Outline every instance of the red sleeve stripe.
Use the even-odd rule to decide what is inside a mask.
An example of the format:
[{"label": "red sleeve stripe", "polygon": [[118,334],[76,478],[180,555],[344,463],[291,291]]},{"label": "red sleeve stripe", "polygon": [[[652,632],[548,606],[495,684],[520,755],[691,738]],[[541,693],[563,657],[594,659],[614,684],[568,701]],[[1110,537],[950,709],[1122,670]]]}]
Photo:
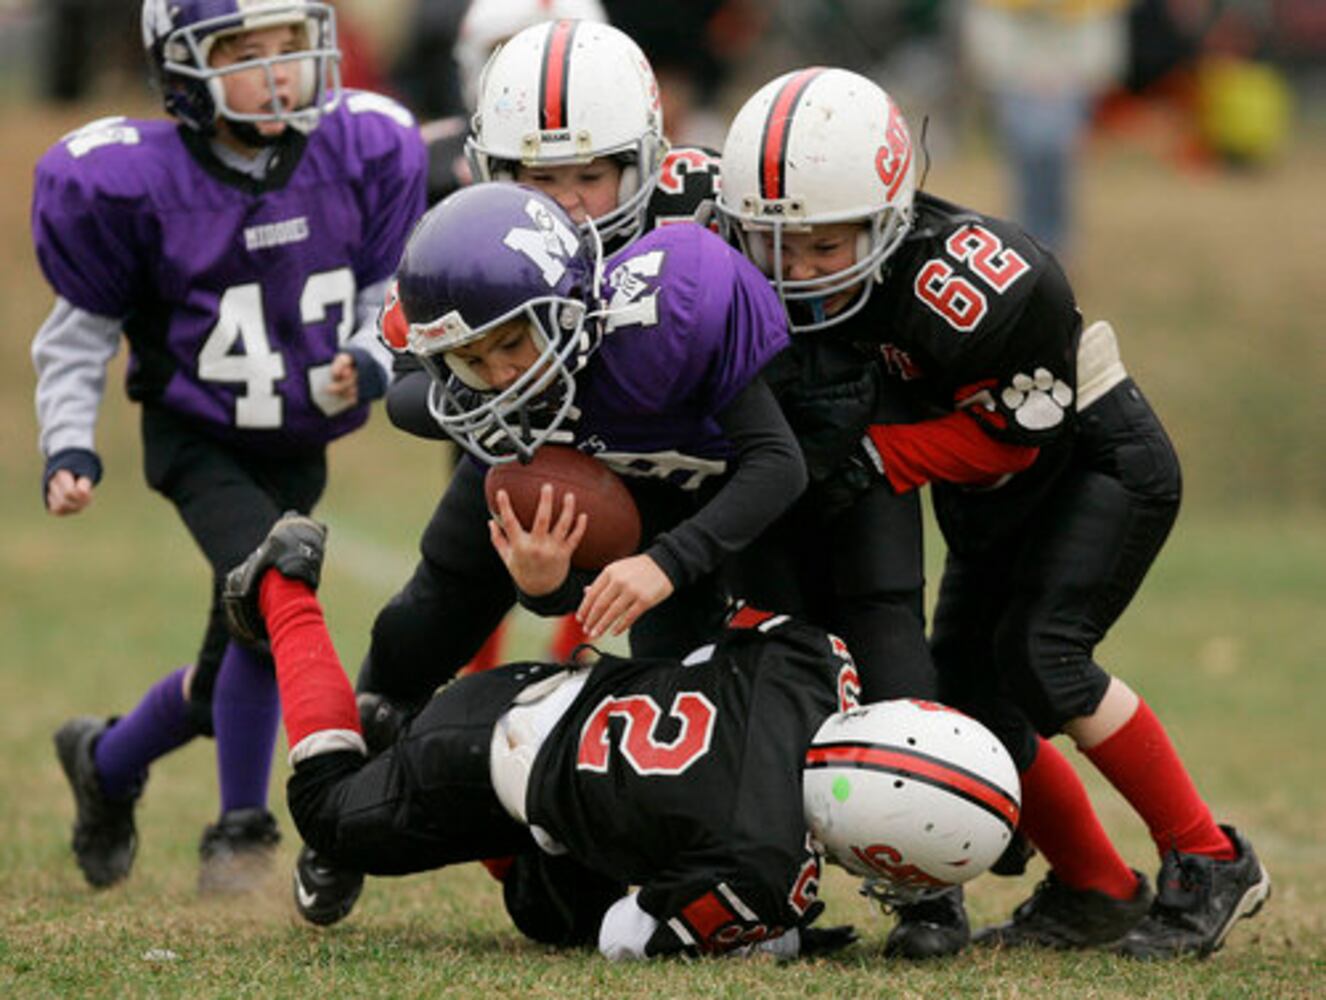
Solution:
[{"label": "red sleeve stripe", "polygon": [[760,610],[748,605],[743,605],[729,619],[727,627],[733,629],[751,629],[756,628],[775,617],[774,613]]},{"label": "red sleeve stripe", "polygon": [[963,410],[942,417],[913,424],[872,425],[868,430],[869,437],[880,453],[886,475],[895,491],[901,493],[933,481],[940,481],[976,485],[989,485],[1029,467],[1039,455],[1039,448],[997,441],[984,430],[971,413]]},{"label": "red sleeve stripe", "polygon": [[1002,789],[983,777],[967,770],[951,766],[930,756],[905,748],[879,744],[845,742],[812,747],[806,754],[806,767],[811,768],[842,767],[886,772],[928,784],[964,798],[993,815],[1006,825],[1010,831],[1018,825],[1020,805]]},{"label": "red sleeve stripe", "polygon": [[541,68],[540,130],[566,129],[568,120],[567,99],[570,60],[569,56],[577,22],[568,20],[561,20],[550,25],[548,38],[544,47]]},{"label": "red sleeve stripe", "polygon": [[708,941],[723,927],[731,923],[735,915],[714,892],[709,892],[683,907],[681,914],[687,925],[692,928],[700,941]]},{"label": "red sleeve stripe", "polygon": [[797,106],[811,81],[822,72],[823,68],[813,67],[798,72],[789,78],[776,94],[765,122],[761,143],[761,196],[767,200],[785,197],[786,146],[791,122]]}]

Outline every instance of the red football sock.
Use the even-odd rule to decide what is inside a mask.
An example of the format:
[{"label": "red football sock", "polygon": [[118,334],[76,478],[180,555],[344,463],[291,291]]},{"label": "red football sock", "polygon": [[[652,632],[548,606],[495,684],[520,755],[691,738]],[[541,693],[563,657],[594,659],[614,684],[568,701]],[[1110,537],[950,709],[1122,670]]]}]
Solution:
[{"label": "red football sock", "polygon": [[567,615],[558,620],[550,647],[550,657],[557,662],[569,661],[574,650],[580,645],[588,641],[588,637],[574,615]]},{"label": "red football sock", "polygon": [[492,877],[499,882],[504,882],[515,860],[514,855],[494,858],[481,859],[481,863]]},{"label": "red football sock", "polygon": [[1210,856],[1219,860],[1233,860],[1237,853],[1226,835],[1219,828],[1158,719],[1141,699],[1131,719],[1103,742],[1083,752],[1142,818],[1162,855],[1170,850]]},{"label": "red football sock", "polygon": [[286,578],[276,571],[268,570],[260,586],[259,604],[267,625],[274,660],[288,745],[292,750],[309,735],[326,730],[361,731],[355,696],[334,648],[316,595],[306,584]]},{"label": "red football sock", "polygon": [[506,622],[504,619],[484,642],[471,661],[458,671],[458,677],[491,669],[500,664],[500,656],[506,630]]},{"label": "red football sock", "polygon": [[1101,825],[1079,776],[1065,757],[1048,740],[1040,739],[1036,757],[1030,768],[1021,774],[1022,792],[1021,829],[1044,856],[1059,880],[1072,889],[1098,891],[1114,899],[1132,899],[1137,887],[1136,875],[1118,853]]}]

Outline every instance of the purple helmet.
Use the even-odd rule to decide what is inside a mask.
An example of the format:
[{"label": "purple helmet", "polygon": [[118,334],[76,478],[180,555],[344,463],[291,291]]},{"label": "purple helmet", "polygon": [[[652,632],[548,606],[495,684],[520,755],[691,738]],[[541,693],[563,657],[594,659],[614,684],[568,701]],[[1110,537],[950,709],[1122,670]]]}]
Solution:
[{"label": "purple helmet", "polygon": [[[420,218],[407,244],[396,277],[397,304],[404,317],[385,317],[383,330],[393,347],[409,347],[434,378],[429,407],[439,424],[469,452],[490,463],[529,458],[537,447],[549,439],[572,411],[576,374],[599,343],[603,254],[596,230],[583,231],[552,198],[534,189],[505,182],[479,183],[453,193]],[[452,352],[485,337],[497,327],[521,316],[529,322],[538,357],[511,385],[497,390],[481,381]]]},{"label": "purple helmet", "polygon": [[[203,132],[211,131],[218,116],[242,125],[263,121],[281,121],[305,133],[315,127],[322,114],[334,108],[340,99],[339,54],[336,38],[334,11],[329,5],[301,0],[144,0],[142,11],[143,40],[154,81],[160,89],[166,111],[191,129]],[[299,71],[298,107],[257,113],[240,113],[228,108],[221,79],[223,74],[260,68],[267,74],[269,86],[274,92],[273,65],[295,62]],[[283,55],[248,60],[214,70],[208,63],[214,43],[225,35],[289,25],[304,31],[303,48]]]}]

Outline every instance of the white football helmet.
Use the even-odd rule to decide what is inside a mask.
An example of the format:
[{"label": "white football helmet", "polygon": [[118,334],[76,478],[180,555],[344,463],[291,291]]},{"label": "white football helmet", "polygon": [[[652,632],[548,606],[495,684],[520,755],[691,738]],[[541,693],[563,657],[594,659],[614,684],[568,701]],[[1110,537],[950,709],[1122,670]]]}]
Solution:
[{"label": "white football helmet", "polygon": [[[905,119],[886,92],[866,78],[847,70],[815,67],[788,73],[763,86],[740,110],[731,124],[722,152],[723,182],[716,207],[728,231],[735,234],[743,250],[771,279],[788,309],[793,332],[817,329],[844,321],[864,306],[888,256],[894,252],[912,225],[916,182],[913,146]],[[813,225],[859,221],[863,225],[852,267],[810,280],[788,280],[783,277],[782,238],[785,231],[805,231]],[[859,293],[831,317],[823,314],[823,300],[859,286]]]},{"label": "white football helmet", "polygon": [[649,197],[656,185],[667,146],[662,133],[662,115],[657,85],[651,66],[638,46],[625,34],[607,24],[563,20],[527,27],[496,51],[484,70],[467,152],[477,180],[513,180],[515,164],[546,167],[587,163],[597,157],[619,158],[623,164],[616,209],[593,220],[604,243],[633,239],[642,230]]},{"label": "white football helmet", "polygon": [[461,77],[462,97],[472,113],[477,104],[480,78],[483,68],[495,49],[523,29],[551,19],[571,19],[606,23],[608,19],[600,0],[472,0],[464,14],[453,51]]},{"label": "white football helmet", "polygon": [[805,756],[803,795],[808,827],[829,860],[867,879],[867,892],[893,905],[915,901],[976,877],[994,864],[1009,842],[1020,816],[1020,783],[1012,759],[998,739],[978,721],[945,706],[925,701],[897,700],[871,704],[831,715],[819,728]]}]

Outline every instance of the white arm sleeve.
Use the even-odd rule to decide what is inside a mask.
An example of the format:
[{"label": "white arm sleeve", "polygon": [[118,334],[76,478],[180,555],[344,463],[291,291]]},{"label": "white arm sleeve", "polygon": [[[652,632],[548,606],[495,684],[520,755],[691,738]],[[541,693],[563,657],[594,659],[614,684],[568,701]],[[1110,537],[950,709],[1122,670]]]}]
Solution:
[{"label": "white arm sleeve", "polygon": [[636,893],[631,893],[618,900],[604,915],[600,928],[598,944],[600,953],[610,961],[631,961],[646,959],[645,947],[659,925],[658,921],[639,907]]},{"label": "white arm sleeve", "polygon": [[378,334],[377,318],[384,302],[390,279],[386,279],[360,290],[356,296],[355,313],[355,330],[346,341],[345,346],[352,346],[364,351],[379,365],[386,385],[390,383],[393,356]]},{"label": "white arm sleeve", "polygon": [[57,297],[54,307],[34,338],[31,355],[37,377],[35,401],[41,452],[47,457],[69,448],[94,449],[94,430],[105,387],[107,366],[118,350],[122,325],[122,319],[101,316],[81,309],[61,297]]}]

